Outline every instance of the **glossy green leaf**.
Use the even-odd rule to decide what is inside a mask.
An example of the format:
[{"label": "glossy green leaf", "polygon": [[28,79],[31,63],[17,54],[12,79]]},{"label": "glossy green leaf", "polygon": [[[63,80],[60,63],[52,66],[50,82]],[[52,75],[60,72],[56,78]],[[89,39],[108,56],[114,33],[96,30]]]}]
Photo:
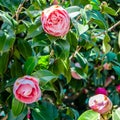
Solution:
[{"label": "glossy green leaf", "polygon": [[16,60],[15,60],[13,64],[11,66],[11,75],[14,79],[14,77],[19,77],[23,75],[22,67],[20,63]]},{"label": "glossy green leaf", "polygon": [[59,77],[57,76],[50,71],[46,70],[39,70],[31,74],[34,76],[40,79],[40,83],[43,85],[44,85],[53,80],[53,79],[57,79]]},{"label": "glossy green leaf", "polygon": [[2,74],[6,71],[8,63],[9,57],[9,53],[2,53],[4,54],[0,55],[0,75],[4,75]]},{"label": "glossy green leaf", "polygon": [[9,23],[7,24],[13,27],[11,28],[15,28],[18,23],[17,22],[17,21],[12,18],[13,17],[9,15],[8,12],[5,12],[0,10],[0,16],[3,20],[5,23]]},{"label": "glossy green leaf", "polygon": [[120,76],[120,67],[118,66],[114,66],[112,67],[118,76]]},{"label": "glossy green leaf", "polygon": [[100,12],[96,10],[91,10],[93,11],[87,11],[86,14],[87,12],[87,17],[88,21],[94,22],[93,23],[98,25],[100,28],[104,29],[108,28],[108,25],[105,20],[103,16]]},{"label": "glossy green leaf", "polygon": [[33,38],[33,42],[32,47],[41,46],[47,46],[51,44],[46,34],[42,33],[41,34]]},{"label": "glossy green leaf", "polygon": [[78,44],[78,42],[76,36],[73,32],[69,32],[67,35],[67,37],[66,37],[70,45],[70,51],[75,51]]},{"label": "glossy green leaf", "polygon": [[20,39],[18,41],[17,47],[18,45],[18,49],[21,55],[26,59],[31,56],[32,56],[32,50],[30,45],[27,41]]},{"label": "glossy green leaf", "polygon": [[120,108],[117,109],[112,111],[112,120],[120,120]]},{"label": "glossy green leaf", "polygon": [[104,38],[102,48],[103,46],[103,51],[104,53],[108,53],[110,51],[111,47],[109,44],[110,40],[110,38],[107,33]]},{"label": "glossy green leaf", "polygon": [[20,102],[21,101],[16,100],[18,99],[13,98],[12,103],[12,111],[14,115],[14,116],[18,116],[21,112],[23,112],[25,104]]},{"label": "glossy green leaf", "polygon": [[100,120],[100,114],[96,112],[95,112],[92,110],[89,110],[85,111],[84,114],[83,112],[81,116],[80,114],[80,118],[79,116],[78,120]]},{"label": "glossy green leaf", "polygon": [[88,25],[84,25],[79,23],[75,20],[72,20],[73,24],[78,31],[79,35],[83,34],[85,32],[89,29]]},{"label": "glossy green leaf", "polygon": [[67,83],[69,83],[71,79],[71,74],[70,69],[69,60],[68,59],[64,60],[60,59],[57,59],[54,63],[54,65],[50,67],[50,70],[54,72],[52,73],[58,74],[56,75],[61,75],[61,74],[65,76],[67,80]]},{"label": "glossy green leaf", "polygon": [[37,58],[35,57],[29,57],[26,61],[24,65],[24,69],[25,73],[26,74],[30,75],[34,70],[37,64]]},{"label": "glossy green leaf", "polygon": [[67,12],[68,12],[70,17],[73,18],[79,15],[80,15],[80,7],[76,6],[71,6],[67,8],[66,7]]},{"label": "glossy green leaf", "polygon": [[69,57],[70,45],[68,42],[69,41],[62,40],[60,39],[55,42],[53,47],[55,56],[58,58],[65,59]]},{"label": "glossy green leaf", "polygon": [[33,120],[55,120],[56,117],[57,119],[58,113],[58,112],[55,106],[50,103],[46,102],[42,102],[39,106],[39,107],[34,109],[32,112],[32,114]]},{"label": "glossy green leaf", "polygon": [[117,15],[116,11],[112,8],[107,6],[108,7],[104,7],[103,12],[114,16],[118,16]]},{"label": "glossy green leaf", "polygon": [[9,0],[5,1],[6,0],[1,0],[0,3],[0,5],[5,7],[11,11],[12,13],[16,13],[15,12],[17,9],[20,3],[21,3],[25,0],[11,0],[13,1]]},{"label": "glossy green leaf", "polygon": [[9,48],[12,48],[14,44],[15,40],[14,34],[9,33],[9,34],[6,33],[2,31],[0,31],[0,43],[1,41],[0,46],[0,53],[7,52],[11,49]]},{"label": "glossy green leaf", "polygon": [[28,110],[29,109],[25,108],[22,113],[21,112],[18,116],[14,116],[13,112],[12,111],[11,109],[10,112],[8,114],[8,120],[22,120],[26,117]]},{"label": "glossy green leaf", "polygon": [[43,32],[42,27],[40,24],[40,22],[36,23],[35,23],[30,26],[28,30],[28,33],[26,39],[35,37],[39,35]]}]

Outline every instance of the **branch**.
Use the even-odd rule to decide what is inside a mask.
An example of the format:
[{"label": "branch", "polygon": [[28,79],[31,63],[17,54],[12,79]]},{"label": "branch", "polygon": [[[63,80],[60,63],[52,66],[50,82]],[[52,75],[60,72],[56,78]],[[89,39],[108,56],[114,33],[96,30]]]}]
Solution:
[{"label": "branch", "polygon": [[12,17],[16,17],[17,22],[19,20],[19,16],[20,12],[24,9],[23,8],[24,3],[28,1],[29,0],[24,0],[18,7],[18,8],[14,16]]},{"label": "branch", "polygon": [[92,37],[93,38],[95,38],[102,35],[102,34],[106,34],[108,32],[113,30],[116,26],[120,25],[120,21],[119,21],[116,23],[108,29],[106,31],[102,32],[101,33],[97,35]]}]

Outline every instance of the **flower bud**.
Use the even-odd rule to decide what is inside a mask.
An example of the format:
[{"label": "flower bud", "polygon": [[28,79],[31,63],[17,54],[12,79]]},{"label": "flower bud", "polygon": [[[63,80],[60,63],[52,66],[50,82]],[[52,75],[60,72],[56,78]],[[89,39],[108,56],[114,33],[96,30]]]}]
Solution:
[{"label": "flower bud", "polygon": [[108,95],[108,93],[106,89],[102,87],[98,87],[95,91],[95,94],[101,94]]},{"label": "flower bud", "polygon": [[93,110],[101,114],[107,113],[107,112],[111,110],[112,106],[112,103],[108,97],[102,94],[98,94],[93,96],[89,99],[89,107]]},{"label": "flower bud", "polygon": [[116,90],[119,94],[120,92],[120,85],[117,85],[116,88]]}]

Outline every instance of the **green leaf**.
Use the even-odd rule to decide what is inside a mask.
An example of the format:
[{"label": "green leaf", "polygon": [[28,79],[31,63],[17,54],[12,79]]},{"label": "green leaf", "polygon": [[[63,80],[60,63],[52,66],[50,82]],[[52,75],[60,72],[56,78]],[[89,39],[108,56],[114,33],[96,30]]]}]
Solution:
[{"label": "green leaf", "polygon": [[38,23],[35,23],[33,24],[29,27],[28,32],[26,39],[35,37],[39,35],[43,32],[42,28],[42,24],[41,26],[39,21]]},{"label": "green leaf", "polygon": [[82,114],[78,119],[79,120],[99,120],[100,118],[100,114],[92,110],[88,110],[83,113]]},{"label": "green leaf", "polygon": [[16,59],[12,65],[11,64],[11,68],[10,71],[11,69],[11,74],[12,78],[17,77],[19,77],[23,75],[22,68],[21,64],[20,64]]},{"label": "green leaf", "polygon": [[120,49],[120,32],[119,30],[118,37],[118,45]]},{"label": "green leaf", "polygon": [[73,52],[75,51],[78,44],[78,42],[76,36],[73,32],[69,32],[67,35],[67,37],[66,37],[70,45],[70,51],[74,51]]},{"label": "green leaf", "polygon": [[12,111],[14,115],[14,116],[18,116],[21,112],[23,112],[25,105],[26,104],[22,103],[16,99],[14,98],[13,97],[12,104]]},{"label": "green leaf", "polygon": [[50,71],[46,70],[39,70],[31,74],[34,76],[40,79],[40,84],[44,85],[43,86],[54,79],[57,79],[59,77],[57,76]]},{"label": "green leaf", "polygon": [[70,66],[69,59],[64,60],[60,59],[58,59],[53,63],[55,64],[50,67],[51,72],[52,71],[54,71],[52,72],[58,75],[62,75],[61,74],[65,76],[67,80],[67,83],[69,83],[71,79],[71,75]]},{"label": "green leaf", "polygon": [[[9,34],[6,33],[0,30],[0,43],[1,41],[0,46],[0,53],[7,52],[11,49],[9,48],[12,48],[14,44],[15,40],[15,38],[14,34],[9,33]],[[10,30],[10,32],[11,32],[11,31]]]},{"label": "green leaf", "polygon": [[76,56],[76,58],[80,64],[80,65],[83,69],[87,64],[88,62],[84,55],[81,53],[77,53]]},{"label": "green leaf", "polygon": [[17,24],[17,20],[16,22],[7,12],[0,11],[0,16],[3,20],[4,22],[11,26],[13,27],[11,28],[15,28],[18,23]]},{"label": "green leaf", "polygon": [[0,5],[5,7],[11,11],[13,13],[15,13],[18,7],[24,0],[6,0],[8,1],[4,0],[0,0]]},{"label": "green leaf", "polygon": [[72,19],[73,24],[78,31],[79,35],[83,34],[85,32],[89,29],[88,25],[84,25],[77,22],[76,20]]},{"label": "green leaf", "polygon": [[26,61],[24,65],[24,69],[25,73],[26,74],[30,75],[33,71],[35,68],[37,64],[37,58],[35,57],[29,57]]},{"label": "green leaf", "polygon": [[100,6],[100,1],[98,0],[89,0],[91,5],[93,6],[93,9],[99,10],[100,9],[99,4]]},{"label": "green leaf", "polygon": [[116,59],[117,55],[113,52],[109,52],[106,54],[108,62],[110,62]]},{"label": "green leaf", "polygon": [[57,118],[58,114],[58,112],[55,106],[50,103],[46,102],[42,102],[39,106],[39,108],[37,108],[33,109],[32,114],[33,120],[55,120]]},{"label": "green leaf", "polygon": [[38,58],[38,62],[37,69],[41,70],[39,69],[48,69],[50,60],[50,55],[43,55],[45,56],[41,56]]},{"label": "green leaf", "polygon": [[27,41],[20,39],[18,41],[17,47],[18,45],[18,49],[21,55],[26,59],[31,56],[32,56],[32,50],[30,45]]},{"label": "green leaf", "polygon": [[54,43],[53,49],[54,49],[55,56],[58,58],[65,59],[69,57],[70,45],[68,42],[69,41],[58,39],[60,40],[58,40],[55,42]]},{"label": "green leaf", "polygon": [[120,120],[120,108],[117,109],[112,111],[112,120]]},{"label": "green leaf", "polygon": [[51,44],[48,38],[45,34],[46,33],[41,33],[41,34],[33,38],[33,42],[32,47],[41,46],[47,46]]},{"label": "green leaf", "polygon": [[114,66],[112,67],[118,76],[120,76],[120,67],[118,66]]},{"label": "green leaf", "polygon": [[4,75],[2,74],[6,71],[8,63],[9,57],[9,53],[5,52],[7,53],[3,53],[2,56],[0,53],[0,75]]},{"label": "green leaf", "polygon": [[87,12],[87,17],[88,21],[90,21],[94,23],[95,24],[96,23],[99,27],[103,29],[107,29],[108,28],[108,24],[107,24],[105,19],[104,18],[104,17],[100,12],[96,10],[91,10],[93,11],[87,11],[86,14]]},{"label": "green leaf", "polygon": [[67,8],[66,7],[67,12],[68,12],[70,17],[73,18],[79,15],[80,15],[80,7],[76,6],[71,6]]},{"label": "green leaf", "polygon": [[109,38],[108,34],[106,34],[103,41],[103,46],[102,44],[103,51],[104,53],[108,53],[110,51],[111,47],[108,43],[109,41],[110,43],[110,36]]},{"label": "green leaf", "polygon": [[12,111],[11,109],[10,112],[8,114],[8,120],[22,120],[26,117],[28,110],[29,109],[25,108],[24,111],[17,116],[14,116],[13,112]]},{"label": "green leaf", "polygon": [[107,13],[114,16],[117,16],[117,12],[112,8],[107,6],[105,6],[103,10],[104,13]]}]

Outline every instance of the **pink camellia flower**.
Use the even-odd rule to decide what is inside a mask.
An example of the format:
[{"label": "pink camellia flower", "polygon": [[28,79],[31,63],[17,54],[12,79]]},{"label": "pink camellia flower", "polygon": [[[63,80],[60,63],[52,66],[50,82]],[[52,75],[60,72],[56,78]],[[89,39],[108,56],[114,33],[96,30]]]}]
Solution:
[{"label": "pink camellia flower", "polygon": [[95,91],[95,94],[101,94],[108,95],[108,93],[106,89],[102,87],[98,87]]},{"label": "pink camellia flower", "polygon": [[15,96],[16,99],[24,103],[29,104],[33,103],[34,102],[38,101],[38,100],[41,96],[41,91],[39,87],[39,84],[38,79],[34,78],[36,77],[28,76],[24,76],[22,77],[17,79],[14,84],[13,88],[13,92]]},{"label": "pink camellia flower", "polygon": [[41,18],[42,26],[45,32],[51,35],[56,36],[63,36],[67,34],[70,28],[70,18],[66,10],[60,6],[56,5],[54,5],[50,7],[45,9],[42,13]]},{"label": "pink camellia flower", "polygon": [[116,90],[119,94],[120,92],[120,85],[117,85],[116,88]]},{"label": "pink camellia flower", "polygon": [[98,94],[96,95],[95,95],[89,99],[89,107],[93,110],[101,114],[107,113],[107,112],[111,110],[112,106],[112,103],[108,97],[102,94]]}]

